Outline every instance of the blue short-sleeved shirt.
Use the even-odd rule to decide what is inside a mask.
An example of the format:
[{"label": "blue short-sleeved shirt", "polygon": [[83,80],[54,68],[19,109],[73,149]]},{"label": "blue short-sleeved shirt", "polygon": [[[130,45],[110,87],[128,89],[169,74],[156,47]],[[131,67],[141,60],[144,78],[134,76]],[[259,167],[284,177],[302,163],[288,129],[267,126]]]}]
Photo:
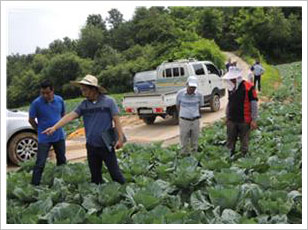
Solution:
[{"label": "blue short-sleeved shirt", "polygon": [[91,145],[96,147],[100,147],[104,145],[102,138],[102,132],[112,128],[112,117],[119,114],[119,110],[117,105],[111,97],[101,94],[96,102],[92,102],[86,99],[74,110],[78,115],[83,117],[87,143]]},{"label": "blue short-sleeved shirt", "polygon": [[56,142],[64,139],[65,135],[64,130],[61,128],[57,130],[51,135],[42,134],[42,131],[52,126],[58,122],[62,117],[65,113],[65,107],[63,99],[59,95],[54,95],[54,100],[48,103],[44,98],[40,96],[35,99],[31,104],[29,111],[29,118],[37,118],[38,126],[38,142],[43,143]]}]

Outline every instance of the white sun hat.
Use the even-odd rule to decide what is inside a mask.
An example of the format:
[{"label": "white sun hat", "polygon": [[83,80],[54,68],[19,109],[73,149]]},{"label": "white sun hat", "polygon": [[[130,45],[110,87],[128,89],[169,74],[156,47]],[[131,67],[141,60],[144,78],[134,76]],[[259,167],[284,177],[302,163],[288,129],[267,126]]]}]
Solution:
[{"label": "white sun hat", "polygon": [[194,76],[189,76],[187,80],[187,83],[189,87],[197,87],[198,85],[198,81],[196,77]]},{"label": "white sun hat", "polygon": [[233,67],[230,67],[228,72],[222,77],[223,80],[227,80],[236,79],[240,77],[242,77],[243,72],[242,71],[240,68],[232,66]]}]

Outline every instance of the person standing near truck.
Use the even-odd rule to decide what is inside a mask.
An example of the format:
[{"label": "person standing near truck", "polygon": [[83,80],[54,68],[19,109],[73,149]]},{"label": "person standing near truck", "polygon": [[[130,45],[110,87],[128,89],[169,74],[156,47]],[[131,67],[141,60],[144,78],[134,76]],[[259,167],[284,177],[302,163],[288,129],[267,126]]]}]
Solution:
[{"label": "person standing near truck", "polygon": [[38,149],[35,166],[34,166],[31,184],[35,185],[39,185],[41,180],[42,175],[49,152],[52,145],[54,149],[56,154],[57,165],[61,165],[66,163],[65,150],[65,134],[63,128],[59,129],[51,135],[41,134],[42,131],[58,122],[65,114],[65,107],[63,99],[59,96],[54,94],[54,89],[52,83],[47,80],[42,82],[40,86],[40,92],[41,96],[37,97],[31,104],[29,111],[29,122],[34,129],[38,131]]},{"label": "person standing near truck", "polygon": [[260,63],[261,62],[257,60],[253,66],[254,78],[254,85],[256,89],[257,87],[257,82],[258,84],[258,90],[260,93],[261,89],[261,75],[264,74],[265,70]]},{"label": "person standing near truck", "polygon": [[254,72],[254,68],[252,65],[249,70],[248,77],[247,75],[248,82],[251,82],[249,83],[254,84],[254,75],[253,70]]},{"label": "person standing near truck", "polygon": [[179,113],[180,142],[181,148],[181,153],[185,155],[189,155],[191,151],[192,152],[197,152],[198,148],[198,141],[200,130],[200,117],[201,119],[200,107],[203,106],[204,102],[203,96],[196,90],[198,86],[197,82],[197,78],[193,76],[190,76],[187,81],[186,85],[187,87],[181,90],[177,93],[176,102],[176,106]]},{"label": "person standing near truck", "polygon": [[258,106],[257,101],[258,101],[257,94],[255,90],[253,85],[247,81],[243,80],[242,76],[242,72],[239,68],[235,67],[230,67],[229,72],[222,77],[222,79],[227,81],[228,89],[228,102],[226,112],[227,134],[227,147],[229,151],[230,157],[232,159],[235,153],[235,148],[238,137],[239,137],[241,144],[241,152],[244,157],[247,154],[248,150],[250,130],[258,128],[257,127]]},{"label": "person standing near truck", "polygon": [[232,62],[230,57],[228,60],[228,61],[225,66],[226,66],[227,73],[229,71],[229,67],[232,66]]}]

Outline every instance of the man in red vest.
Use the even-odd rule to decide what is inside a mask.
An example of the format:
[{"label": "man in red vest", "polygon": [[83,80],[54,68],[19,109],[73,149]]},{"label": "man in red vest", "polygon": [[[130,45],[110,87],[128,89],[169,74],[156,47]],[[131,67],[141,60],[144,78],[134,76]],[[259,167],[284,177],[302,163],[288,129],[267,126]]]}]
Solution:
[{"label": "man in red vest", "polygon": [[223,76],[223,78],[226,82],[228,90],[228,102],[226,111],[227,129],[227,147],[230,152],[230,157],[233,158],[235,151],[236,142],[238,137],[239,137],[241,144],[241,152],[244,157],[247,154],[248,150],[250,130],[257,128],[258,106],[257,102],[258,100],[256,91],[253,85],[247,81],[243,80],[242,76],[242,72],[239,68],[235,67],[230,67],[228,73]]}]

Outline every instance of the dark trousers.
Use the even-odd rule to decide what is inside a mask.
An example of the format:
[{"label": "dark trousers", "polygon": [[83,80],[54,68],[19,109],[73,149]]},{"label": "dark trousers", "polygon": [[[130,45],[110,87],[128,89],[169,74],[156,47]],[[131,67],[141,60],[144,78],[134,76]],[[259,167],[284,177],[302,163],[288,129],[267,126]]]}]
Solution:
[{"label": "dark trousers", "polygon": [[113,180],[119,182],[120,184],[124,184],[125,180],[122,174],[118,165],[117,158],[114,149],[110,153],[108,150],[105,146],[101,147],[98,147],[92,146],[87,143],[86,145],[87,151],[88,162],[91,174],[91,182],[93,183],[100,184],[103,182],[102,175],[102,161],[104,161]]},{"label": "dark trousers", "polygon": [[53,146],[56,156],[57,164],[58,166],[66,163],[65,150],[65,141],[64,139],[57,142],[43,143],[38,143],[38,151],[37,156],[36,163],[33,170],[32,180],[32,184],[35,185],[39,185],[41,180],[42,174],[45,166],[46,160],[48,157],[49,151],[51,147],[52,146]]},{"label": "dark trousers", "polygon": [[255,74],[254,79],[254,85],[256,89],[257,87],[257,82],[258,84],[258,91],[261,91],[261,76],[256,76]]},{"label": "dark trousers", "polygon": [[236,151],[235,150],[236,143],[238,138],[239,137],[241,145],[241,153],[245,155],[248,151],[249,140],[250,128],[250,124],[244,123],[246,122],[241,123],[230,121],[228,121],[227,124],[227,148],[232,152]]}]

